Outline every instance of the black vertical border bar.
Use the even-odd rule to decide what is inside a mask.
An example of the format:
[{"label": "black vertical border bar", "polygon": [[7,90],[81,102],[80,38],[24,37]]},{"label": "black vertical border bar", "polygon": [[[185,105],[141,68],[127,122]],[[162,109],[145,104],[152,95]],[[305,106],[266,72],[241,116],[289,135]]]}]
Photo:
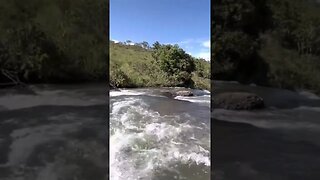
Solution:
[{"label": "black vertical border bar", "polygon": [[214,163],[213,144],[214,139],[213,136],[213,128],[214,130],[213,119],[212,115],[213,113],[213,94],[214,90],[213,75],[213,67],[214,63],[213,54],[213,42],[214,40],[212,28],[213,28],[213,1],[215,0],[210,0],[210,75],[211,73],[210,80],[210,91],[211,89],[210,96],[210,179],[213,179],[213,167]]},{"label": "black vertical border bar", "polygon": [[110,143],[110,131],[109,127],[110,123],[110,98],[109,94],[110,90],[110,83],[109,85],[110,79],[110,70],[109,66],[110,62],[110,48],[109,50],[110,39],[110,0],[104,0],[107,1],[107,14],[105,30],[106,31],[107,39],[106,45],[107,51],[107,60],[106,58],[107,64],[106,62],[107,67],[106,78],[106,106],[107,104],[106,111],[107,111],[106,116],[106,121],[107,126],[106,128],[107,134],[106,132],[107,138],[106,136],[107,142],[106,142],[107,144],[106,146],[107,150],[107,155],[106,159],[107,167],[106,174],[107,178],[105,179],[109,179],[110,177],[110,157],[109,153],[110,147],[109,141]]}]

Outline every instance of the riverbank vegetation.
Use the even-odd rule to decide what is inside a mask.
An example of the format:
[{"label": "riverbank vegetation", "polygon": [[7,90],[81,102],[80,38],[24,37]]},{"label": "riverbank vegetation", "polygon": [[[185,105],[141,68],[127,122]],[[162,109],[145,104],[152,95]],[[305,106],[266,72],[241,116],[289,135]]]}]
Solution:
[{"label": "riverbank vegetation", "polygon": [[151,46],[146,43],[147,42],[133,44],[129,42],[128,43],[122,42],[116,43],[110,40],[110,82],[117,87],[165,87],[176,86],[198,88],[210,90],[210,63],[202,59],[195,58],[188,54],[181,48],[177,45],[166,45],[156,42]]},{"label": "riverbank vegetation", "polygon": [[21,82],[32,83],[52,83],[96,81],[105,81],[107,72],[107,63],[108,49],[106,44],[109,40],[107,35],[108,31],[107,23],[108,15],[108,1],[104,0],[81,0],[77,1],[69,0],[30,0],[26,1],[8,0],[3,0],[0,4],[0,84]]},{"label": "riverbank vegetation", "polygon": [[[0,4],[0,85],[23,83],[60,83],[105,81],[108,77],[108,59],[109,53],[108,44],[108,1],[102,0],[81,0],[77,1],[67,0],[30,0],[26,1],[4,0]],[[146,41],[132,46],[123,44],[111,43],[110,79],[113,84],[119,87],[141,87],[164,86],[178,86],[195,87],[209,89],[211,84],[208,79],[210,75],[210,64],[203,60],[197,60],[186,53],[180,48],[176,46],[158,44],[152,48]],[[129,40],[126,44],[132,44]]]},{"label": "riverbank vegetation", "polygon": [[291,89],[308,89],[320,94],[320,4],[312,0],[245,0],[241,1],[225,0],[214,1],[212,22],[213,30],[212,34],[213,60],[213,78],[221,80],[235,80],[244,83],[254,83],[260,85]]}]

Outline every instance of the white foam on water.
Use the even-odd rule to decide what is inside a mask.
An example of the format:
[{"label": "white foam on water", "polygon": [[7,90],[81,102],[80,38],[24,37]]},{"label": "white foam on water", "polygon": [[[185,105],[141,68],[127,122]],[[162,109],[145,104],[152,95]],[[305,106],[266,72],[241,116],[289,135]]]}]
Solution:
[{"label": "white foam on water", "polygon": [[148,91],[148,89],[143,90],[139,91],[135,90],[122,89],[118,91],[110,91],[109,93],[110,97],[125,96],[136,96],[143,95],[157,97],[165,97],[165,96],[157,94],[153,94],[152,91]]},{"label": "white foam on water", "polygon": [[210,95],[210,91],[204,90],[194,90],[194,92],[193,92],[195,96],[176,96],[174,99],[196,103],[204,105],[209,106],[211,101]]},{"label": "white foam on water", "polygon": [[187,163],[190,161],[196,162],[196,164],[203,164],[207,166],[210,166],[210,159],[205,156],[205,155],[198,153],[187,153],[189,154],[184,153],[180,153],[176,151],[172,152],[172,151],[169,153],[173,153],[174,158],[179,159],[183,160],[182,161],[182,162]]},{"label": "white foam on water", "polygon": [[118,91],[110,91],[109,93],[110,97],[113,97],[127,95],[133,96],[136,95],[143,95],[147,93],[139,91],[131,90],[120,90]]},{"label": "white foam on water", "polygon": [[[111,104],[111,109],[110,126],[111,130],[110,139],[110,179],[115,180],[120,180],[151,179],[156,171],[165,169],[170,170],[174,164],[192,164],[210,166],[210,152],[197,143],[196,137],[192,142],[190,136],[195,128],[191,125],[187,119],[183,122],[175,122],[184,118],[191,118],[190,116],[174,115],[161,116],[159,113],[152,110],[138,97],[129,97],[117,101]],[[186,138],[189,138],[186,143]],[[210,143],[208,138],[208,144]]]},{"label": "white foam on water", "polygon": [[186,101],[194,103],[202,104],[206,105],[210,105],[210,95],[206,95],[202,96],[193,96],[189,97],[183,96],[176,96],[174,99]]}]

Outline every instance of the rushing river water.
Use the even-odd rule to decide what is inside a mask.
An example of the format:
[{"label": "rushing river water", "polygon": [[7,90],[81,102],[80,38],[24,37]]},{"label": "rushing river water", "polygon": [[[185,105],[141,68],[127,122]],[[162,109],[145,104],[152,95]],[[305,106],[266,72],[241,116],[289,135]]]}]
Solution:
[{"label": "rushing river water", "polygon": [[320,179],[320,97],[306,91],[295,92],[287,90],[281,89],[262,87],[251,85],[242,85],[237,83],[216,81],[214,86],[215,88],[213,94],[217,94],[223,92],[252,92],[262,97],[265,102],[266,108],[260,110],[246,111],[237,111],[221,109],[213,109],[212,118],[219,120],[213,122],[213,131],[214,137],[213,142],[215,145],[213,153],[214,155],[214,177],[219,180],[248,179],[298,180],[303,179]]},{"label": "rushing river water", "polygon": [[[105,84],[93,85],[49,85],[31,86],[29,90],[4,89],[0,91],[0,179],[16,180],[23,179],[50,179],[54,180],[63,179],[104,179],[106,175],[108,152],[106,148],[107,136],[105,129],[106,117],[110,115],[110,148],[109,157],[110,179],[115,180],[125,179],[160,180],[182,179],[197,180],[208,180],[210,176],[210,165],[214,168],[213,178],[220,180],[271,180],[318,180],[320,176],[320,98],[312,93],[304,91],[296,92],[280,89],[243,85],[227,82],[215,82],[213,95],[222,92],[237,92],[242,91],[255,93],[263,97],[266,105],[266,109],[251,111],[235,111],[219,109],[213,109],[212,117],[219,120],[213,121],[213,151],[210,153],[210,93],[202,91],[195,91],[196,97],[177,97],[173,99],[160,95],[168,89],[141,89],[114,91],[110,91],[110,114],[105,113],[106,107]],[[211,157],[214,163],[210,164]]]},{"label": "rushing river water", "polygon": [[110,180],[157,180],[180,179],[189,179],[206,180],[210,179],[210,93],[203,91],[194,91],[196,96],[192,97],[177,97],[174,99],[160,95],[162,91],[167,89],[141,89],[114,91],[110,91]]}]

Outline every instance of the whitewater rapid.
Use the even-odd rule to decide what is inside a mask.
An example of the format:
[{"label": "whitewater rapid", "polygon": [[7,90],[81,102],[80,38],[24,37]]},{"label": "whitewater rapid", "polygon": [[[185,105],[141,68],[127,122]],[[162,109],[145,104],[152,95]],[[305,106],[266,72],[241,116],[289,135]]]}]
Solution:
[{"label": "whitewater rapid", "polygon": [[[193,97],[185,98],[179,97],[175,98],[186,101],[180,101],[153,94],[146,90],[123,90],[119,91],[110,91],[110,179],[112,180],[177,179],[188,179],[192,178],[201,179],[209,179],[210,171],[210,116],[209,108],[210,96],[207,92],[197,98]],[[208,105],[207,114],[200,116],[208,118],[200,120],[193,114],[187,112],[192,109],[190,103],[194,107]],[[178,106],[181,108],[186,108],[185,112],[177,111],[167,111],[163,107],[161,112],[156,108],[169,106],[173,103],[178,103],[170,108],[173,109]],[[158,102],[159,106],[155,106]],[[204,111],[202,108],[202,115]]]}]

